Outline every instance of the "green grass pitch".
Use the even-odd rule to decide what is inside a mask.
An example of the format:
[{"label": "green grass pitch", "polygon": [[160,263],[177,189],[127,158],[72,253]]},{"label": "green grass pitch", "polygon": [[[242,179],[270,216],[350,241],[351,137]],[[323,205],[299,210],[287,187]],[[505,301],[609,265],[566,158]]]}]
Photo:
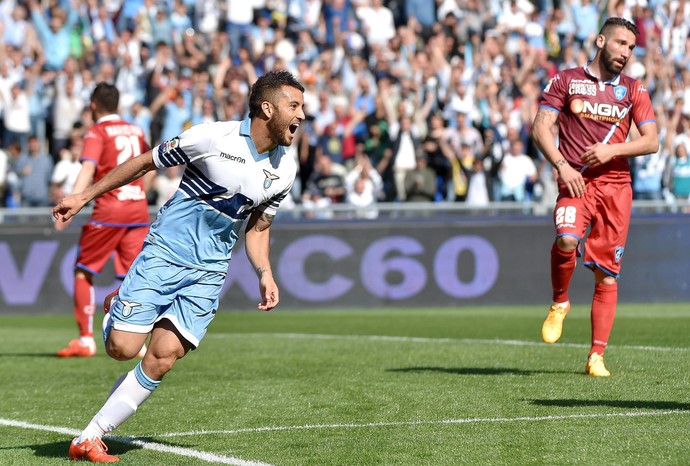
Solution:
[{"label": "green grass pitch", "polygon": [[[555,346],[540,342],[540,329],[547,307],[464,307],[453,309],[423,309],[220,312],[198,350],[177,363],[151,398],[105,442],[125,465],[190,465],[221,464],[256,465],[690,465],[690,306],[686,304],[620,305],[605,361],[613,377],[598,379],[583,375],[590,330],[588,306],[574,306],[565,323],[563,338]],[[116,362],[105,356],[101,341],[95,358],[59,360],[52,354],[77,333],[71,315],[0,316],[0,465],[66,465],[68,442],[86,425],[105,400],[114,381],[136,362]]]}]

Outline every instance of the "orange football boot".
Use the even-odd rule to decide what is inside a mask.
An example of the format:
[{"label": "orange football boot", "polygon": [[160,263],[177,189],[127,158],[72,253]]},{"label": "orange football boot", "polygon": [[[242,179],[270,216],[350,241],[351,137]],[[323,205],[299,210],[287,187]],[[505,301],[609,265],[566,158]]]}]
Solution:
[{"label": "orange football boot", "polygon": [[95,356],[96,352],[95,342],[93,346],[87,345],[82,345],[79,339],[74,339],[69,342],[67,347],[57,351],[56,355],[63,358],[72,357],[88,357]]},{"label": "orange football boot", "polygon": [[100,438],[88,439],[76,445],[77,437],[71,443],[69,450],[69,456],[71,460],[81,460],[100,463],[118,462],[121,460],[116,456],[107,454],[108,448]]}]

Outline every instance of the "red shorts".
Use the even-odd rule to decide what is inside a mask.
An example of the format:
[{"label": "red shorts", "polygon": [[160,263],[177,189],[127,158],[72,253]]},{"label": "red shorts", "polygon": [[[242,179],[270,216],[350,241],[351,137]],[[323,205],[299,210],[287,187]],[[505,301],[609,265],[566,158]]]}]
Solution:
[{"label": "red shorts", "polygon": [[149,230],[149,226],[128,227],[115,227],[105,226],[88,222],[83,226],[79,244],[79,250],[75,265],[75,269],[81,269],[95,275],[100,274],[107,261],[114,255],[114,268],[116,277],[121,279],[126,274],[135,258],[142,248],[144,240]]},{"label": "red shorts", "polygon": [[558,237],[569,235],[577,238],[582,242],[588,227],[592,227],[584,243],[584,265],[592,269],[597,268],[618,279],[625,245],[627,238],[632,208],[632,186],[628,183],[608,183],[592,181],[587,183],[584,196],[580,198],[571,198],[566,187],[561,189],[554,212],[554,221]]}]

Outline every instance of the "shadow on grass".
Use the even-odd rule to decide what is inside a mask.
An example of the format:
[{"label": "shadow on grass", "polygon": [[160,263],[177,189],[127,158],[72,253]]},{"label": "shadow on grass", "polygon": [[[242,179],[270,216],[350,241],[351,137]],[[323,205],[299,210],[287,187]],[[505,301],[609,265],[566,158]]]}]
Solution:
[{"label": "shadow on grass", "polygon": [[[150,437],[139,437],[133,438],[125,437],[114,436],[103,438],[108,448],[108,454],[118,456],[133,450],[137,450],[142,449],[141,443],[155,443],[172,447],[189,448],[176,443],[163,441]],[[0,450],[17,450],[29,448],[33,450],[36,457],[47,458],[69,458],[68,452],[71,439],[69,440],[40,444],[24,445],[20,445],[12,447],[0,447]]]},{"label": "shadow on grass", "polygon": [[526,399],[527,402],[537,405],[543,406],[574,407],[607,406],[609,407],[633,409],[679,410],[690,411],[690,403],[685,403],[662,401],[626,400],[589,400],[567,399]]},{"label": "shadow on grass", "polygon": [[528,370],[512,368],[464,368],[442,367],[414,367],[387,369],[387,372],[438,372],[456,375],[516,375],[529,376],[537,374],[547,373],[552,374],[556,373],[571,374],[575,372],[569,371],[554,371],[532,370]]},{"label": "shadow on grass", "polygon": [[[69,459],[68,452],[71,439],[69,440],[41,444],[23,445],[19,445],[12,447],[1,447],[0,450],[9,450],[7,449],[19,450],[29,448],[33,450],[36,457],[45,458],[62,458]],[[131,444],[111,440],[108,444],[108,453],[114,455],[119,455],[135,449],[141,449],[138,446]]]}]

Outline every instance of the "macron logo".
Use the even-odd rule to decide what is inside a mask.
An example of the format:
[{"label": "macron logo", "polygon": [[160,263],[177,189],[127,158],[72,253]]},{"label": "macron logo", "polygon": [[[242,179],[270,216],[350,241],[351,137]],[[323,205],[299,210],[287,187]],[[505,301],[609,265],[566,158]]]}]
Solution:
[{"label": "macron logo", "polygon": [[234,162],[238,162],[239,163],[244,164],[246,163],[244,158],[237,156],[232,155],[222,152],[219,153],[220,157],[222,157]]}]

